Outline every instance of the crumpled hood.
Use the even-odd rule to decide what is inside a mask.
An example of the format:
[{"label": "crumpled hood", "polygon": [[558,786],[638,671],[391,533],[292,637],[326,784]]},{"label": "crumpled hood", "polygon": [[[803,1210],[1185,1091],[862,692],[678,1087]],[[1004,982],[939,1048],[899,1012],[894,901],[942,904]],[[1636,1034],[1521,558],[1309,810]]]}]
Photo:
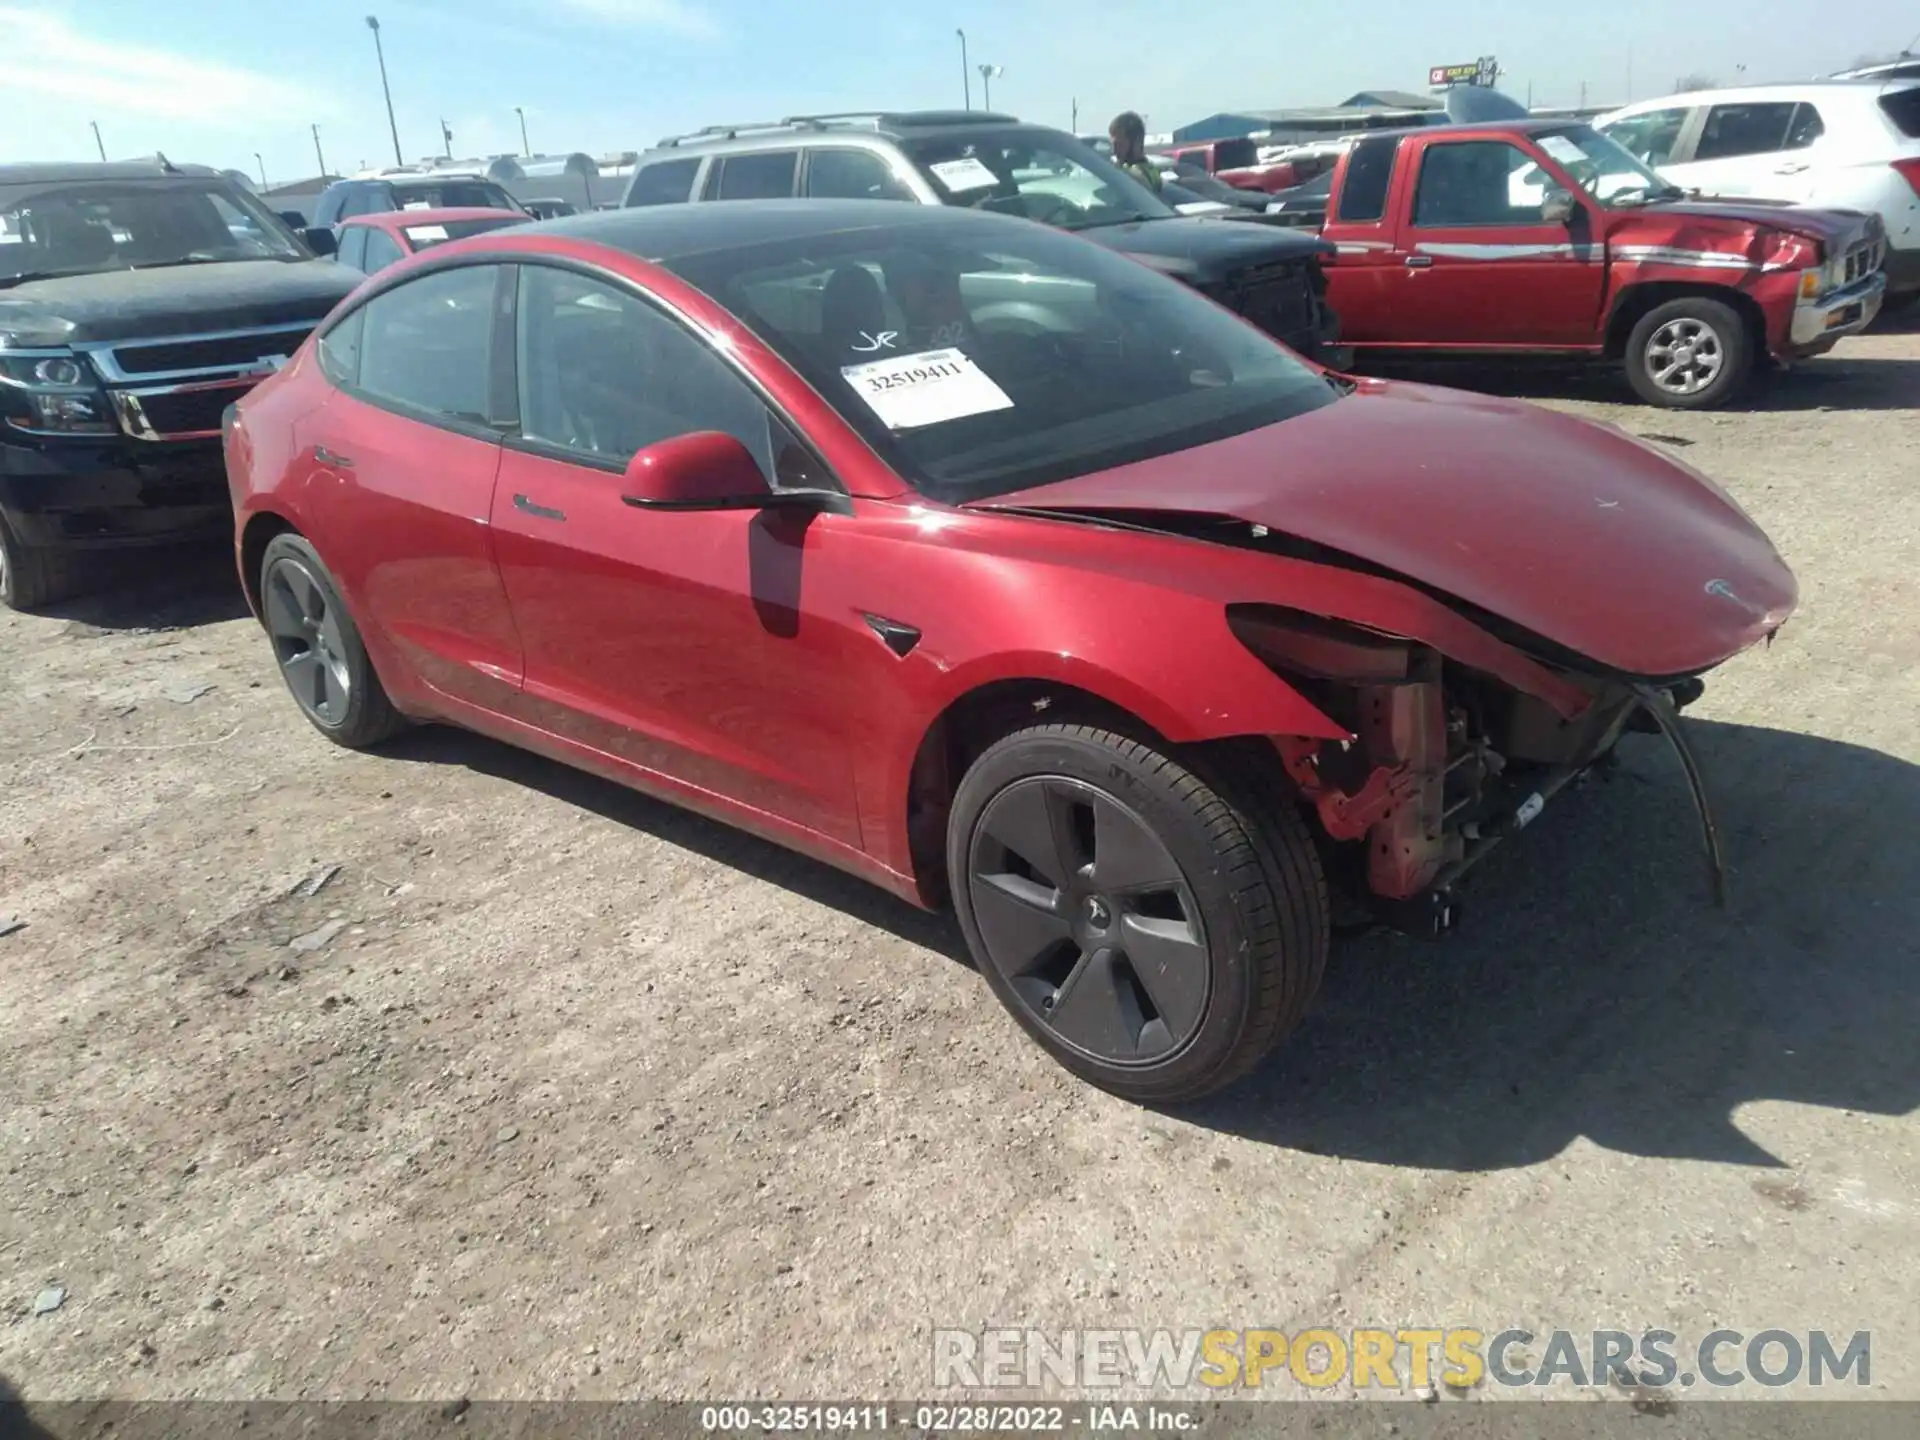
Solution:
[{"label": "crumpled hood", "polygon": [[1343,399],[1275,425],[1173,455],[999,497],[980,504],[1097,513],[1176,512],[1233,517],[1370,562],[1487,612],[1613,670],[1650,678],[1705,671],[1770,634],[1795,608],[1797,582],[1764,533],[1710,479],[1620,430],[1520,402],[1419,385],[1368,381]]},{"label": "crumpled hood", "polygon": [[9,333],[62,332],[68,337],[55,343],[79,344],[173,334],[204,333],[320,320],[365,277],[330,260],[276,262],[261,260],[105,272],[49,278],[0,290],[0,345]]}]

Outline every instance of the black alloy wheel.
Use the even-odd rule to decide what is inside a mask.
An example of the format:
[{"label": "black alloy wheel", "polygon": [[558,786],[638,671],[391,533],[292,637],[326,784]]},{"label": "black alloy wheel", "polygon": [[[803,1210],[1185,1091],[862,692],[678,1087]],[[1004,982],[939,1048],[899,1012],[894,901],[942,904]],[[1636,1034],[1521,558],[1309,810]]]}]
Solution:
[{"label": "black alloy wheel", "polygon": [[260,611],[280,672],[302,713],[321,732],[349,749],[374,745],[403,729],[406,723],[393,707],[369,659],[357,627],[319,554],[305,538],[290,533],[276,536],[265,549],[259,579]]},{"label": "black alloy wheel", "polygon": [[994,994],[1033,1038],[1066,1068],[1101,1088],[1145,1104],[1170,1104],[1210,1094],[1246,1074],[1305,1012],[1325,967],[1329,904],[1318,852],[1270,751],[1253,746],[1190,752],[1092,725],[1050,724],[1020,730],[994,743],[970,765],[957,788],[948,822],[948,880],[969,950]]},{"label": "black alloy wheel", "polygon": [[992,798],[975,830],[968,881],[971,907],[989,958],[1032,1018],[1047,1027],[1063,1044],[1107,1065],[1133,1066],[1168,1056],[1190,1041],[1204,1012],[1210,987],[1205,926],[1181,868],[1144,819],[1118,798],[1085,782],[1063,776],[1035,776],[1012,784]]}]

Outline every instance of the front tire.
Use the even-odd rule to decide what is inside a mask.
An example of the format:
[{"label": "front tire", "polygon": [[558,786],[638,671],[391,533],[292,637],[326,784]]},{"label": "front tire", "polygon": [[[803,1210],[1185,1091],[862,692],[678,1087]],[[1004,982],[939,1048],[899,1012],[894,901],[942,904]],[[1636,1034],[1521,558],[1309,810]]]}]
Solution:
[{"label": "front tire", "polygon": [[303,715],[327,738],[347,748],[365,749],[383,742],[406,727],[406,720],[395,710],[370,661],[363,642],[335,582],[313,546],[302,536],[286,532],[271,539],[263,553],[259,580],[260,610],[280,671]]},{"label": "front tire", "polygon": [[13,609],[27,611],[76,595],[83,589],[83,572],[79,556],[71,550],[28,546],[22,542],[4,513],[0,511],[0,602]]},{"label": "front tire", "polygon": [[1736,311],[1719,301],[1697,296],[1673,300],[1652,309],[1636,323],[1627,342],[1625,361],[1629,382],[1644,401],[1663,408],[1701,410],[1723,407],[1745,387],[1753,371],[1753,345],[1746,323]]},{"label": "front tire", "polygon": [[958,918],[976,962],[995,994],[1033,1038],[1068,1070],[1102,1089],[1140,1103],[1167,1104],[1197,1099],[1240,1079],[1298,1022],[1321,981],[1328,942],[1328,898],[1320,862],[1303,820],[1250,757],[1244,766],[1189,757],[1106,730],[1073,724],[1022,729],[988,748],[961,780],[949,818],[948,867]]}]

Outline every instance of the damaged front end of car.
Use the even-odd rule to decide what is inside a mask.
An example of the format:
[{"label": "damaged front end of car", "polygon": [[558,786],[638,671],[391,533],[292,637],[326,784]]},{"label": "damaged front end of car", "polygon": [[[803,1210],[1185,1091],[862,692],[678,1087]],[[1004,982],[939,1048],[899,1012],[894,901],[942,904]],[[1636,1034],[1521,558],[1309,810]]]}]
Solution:
[{"label": "damaged front end of car", "polygon": [[1705,690],[1698,676],[1654,682],[1627,677],[1560,671],[1585,697],[1571,718],[1550,701],[1450,659],[1432,646],[1268,604],[1230,607],[1229,624],[1240,641],[1353,735],[1345,741],[1276,737],[1273,742],[1300,798],[1317,813],[1333,875],[1373,919],[1410,933],[1434,938],[1452,928],[1459,915],[1458,884],[1469,871],[1513,834],[1531,824],[1561,792],[1613,767],[1620,736],[1635,729],[1665,735],[1681,758],[1699,812],[1715,903],[1725,904],[1724,863],[1705,788],[1678,714]]}]

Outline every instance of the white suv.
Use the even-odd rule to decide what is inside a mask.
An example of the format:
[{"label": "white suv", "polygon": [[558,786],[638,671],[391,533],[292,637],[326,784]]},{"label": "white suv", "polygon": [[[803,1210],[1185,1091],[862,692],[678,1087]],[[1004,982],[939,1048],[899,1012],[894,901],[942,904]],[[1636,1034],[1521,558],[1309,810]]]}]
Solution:
[{"label": "white suv", "polygon": [[1594,125],[1682,188],[1720,197],[1748,197],[1878,213],[1886,225],[1888,297],[1920,295],[1920,81],[1835,80],[1696,92],[1633,104],[1595,119]]}]

